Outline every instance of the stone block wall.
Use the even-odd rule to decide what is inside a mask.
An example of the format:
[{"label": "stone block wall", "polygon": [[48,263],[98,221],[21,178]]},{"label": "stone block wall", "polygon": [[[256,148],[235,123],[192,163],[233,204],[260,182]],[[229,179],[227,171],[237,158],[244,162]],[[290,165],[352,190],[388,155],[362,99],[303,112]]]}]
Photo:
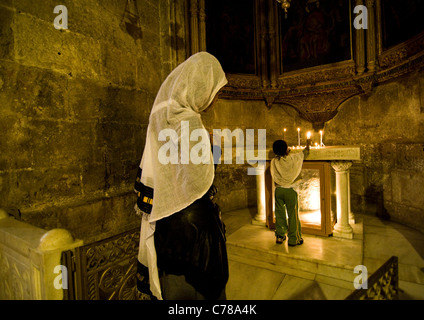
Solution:
[{"label": "stone block wall", "polygon": [[[142,152],[151,107],[162,80],[176,64],[175,35],[171,36],[170,25],[174,15],[168,0],[113,1],[77,0],[51,1],[7,0],[0,2],[0,144],[0,207],[28,222],[42,228],[66,228],[76,237],[87,242],[121,232],[140,224],[133,211],[134,202],[133,183]],[[52,12],[58,4],[66,6],[68,13],[68,30],[54,29],[54,19],[60,14]]]},{"label": "stone block wall", "polygon": [[340,106],[338,115],[326,124],[326,141],[332,144],[353,144],[361,146],[361,161],[352,166],[351,175],[352,211],[370,213],[408,225],[417,229],[424,231],[424,93],[424,72],[416,70],[416,72],[376,87],[369,96],[357,97],[351,99]]}]

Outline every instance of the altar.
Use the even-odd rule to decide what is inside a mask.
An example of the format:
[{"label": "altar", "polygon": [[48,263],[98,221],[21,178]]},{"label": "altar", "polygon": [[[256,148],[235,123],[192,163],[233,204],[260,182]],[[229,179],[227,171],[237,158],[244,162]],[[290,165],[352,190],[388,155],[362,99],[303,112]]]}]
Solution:
[{"label": "altar", "polygon": [[[311,147],[309,154],[305,158],[302,169],[302,182],[298,188],[299,202],[299,217],[301,221],[303,233],[344,238],[353,239],[353,230],[350,224],[356,222],[350,208],[350,179],[349,170],[353,161],[360,160],[360,148],[356,146],[331,146],[319,147]],[[270,229],[275,229],[274,202],[274,193],[275,187],[270,172],[270,162],[275,155],[271,148],[266,151],[266,163],[256,167],[257,205],[257,214],[252,221],[252,224],[265,225]],[[335,189],[336,199],[336,216],[331,215],[331,189]],[[302,152],[302,147],[292,147],[290,152]],[[334,171],[335,177],[335,188],[332,188],[331,175]]]}]

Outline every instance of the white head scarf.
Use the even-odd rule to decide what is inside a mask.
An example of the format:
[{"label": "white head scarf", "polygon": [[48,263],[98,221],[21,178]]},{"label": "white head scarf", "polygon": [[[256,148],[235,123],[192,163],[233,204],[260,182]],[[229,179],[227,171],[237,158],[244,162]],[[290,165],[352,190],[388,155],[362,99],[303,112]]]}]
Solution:
[{"label": "white head scarf", "polygon": [[[199,112],[203,111],[211,104],[219,90],[228,82],[218,60],[210,54],[205,52],[200,52],[193,55],[172,71],[162,84],[156,97],[150,116],[145,148],[140,165],[142,171],[141,182],[145,185],[154,189],[152,210],[150,214],[143,214],[140,238],[139,261],[149,268],[149,277],[151,291],[158,299],[162,299],[160,289],[153,235],[155,228],[155,222],[182,210],[204,195],[209,190],[214,178],[214,167],[209,136],[202,123]],[[199,138],[206,147],[201,150],[207,150],[207,161],[196,164],[180,155],[186,150],[191,151],[193,146],[200,142],[189,140],[192,132],[199,129],[203,130],[204,134]],[[177,133],[176,137],[164,139],[178,149],[178,163],[163,164],[159,158],[159,153],[166,141],[159,141],[160,135],[169,130]]]}]

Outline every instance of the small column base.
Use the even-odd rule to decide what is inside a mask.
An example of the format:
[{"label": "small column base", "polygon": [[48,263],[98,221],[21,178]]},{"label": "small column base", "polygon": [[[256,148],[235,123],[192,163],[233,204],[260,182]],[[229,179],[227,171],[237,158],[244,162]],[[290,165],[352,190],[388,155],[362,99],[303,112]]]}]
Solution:
[{"label": "small column base", "polygon": [[351,226],[350,225],[344,226],[338,226],[336,225],[333,231],[333,236],[336,237],[348,239],[353,239],[353,230]]},{"label": "small column base", "polygon": [[256,225],[262,226],[266,226],[266,219],[261,219],[263,218],[258,215],[260,217],[256,217],[251,220],[251,224]]}]

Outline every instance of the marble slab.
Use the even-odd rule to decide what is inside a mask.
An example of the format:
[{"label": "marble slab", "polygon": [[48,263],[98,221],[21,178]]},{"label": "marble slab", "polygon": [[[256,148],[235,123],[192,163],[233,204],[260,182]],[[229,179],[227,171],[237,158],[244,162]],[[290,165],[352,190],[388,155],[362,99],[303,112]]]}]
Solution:
[{"label": "marble slab", "polygon": [[[356,146],[325,146],[327,147],[317,148],[314,147],[310,149],[309,154],[305,156],[305,160],[309,161],[342,160],[361,160],[360,153],[360,147]],[[273,149],[267,149],[267,160],[270,160],[276,156],[272,150]],[[295,153],[302,152],[302,149],[294,149],[289,146],[291,148],[291,152]]]},{"label": "marble slab", "polygon": [[307,235],[303,235],[305,243],[301,246],[291,247],[287,246],[287,241],[282,245],[275,244],[275,239],[274,232],[265,227],[250,225],[245,225],[230,235],[227,239],[227,249],[230,259],[268,269],[304,278],[313,279],[318,275],[334,278],[350,282],[351,284],[356,275],[352,272],[355,266],[362,264],[363,242],[361,237],[351,240],[340,239],[332,237],[322,237]]}]

